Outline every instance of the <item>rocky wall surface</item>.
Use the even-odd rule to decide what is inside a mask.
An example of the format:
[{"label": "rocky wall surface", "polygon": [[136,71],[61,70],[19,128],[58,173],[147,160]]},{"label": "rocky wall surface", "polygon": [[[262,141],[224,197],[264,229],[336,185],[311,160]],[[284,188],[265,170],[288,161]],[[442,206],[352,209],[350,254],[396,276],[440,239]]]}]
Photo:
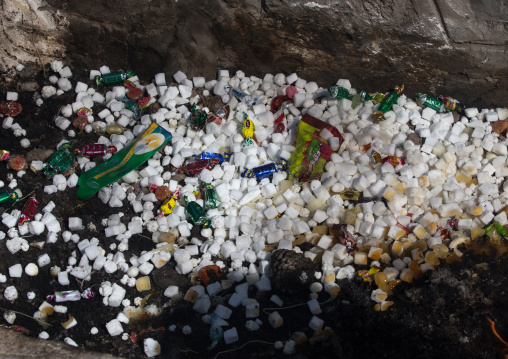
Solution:
[{"label": "rocky wall surface", "polygon": [[2,329],[2,339],[0,342],[0,358],[19,359],[40,358],[63,359],[73,358],[74,359],[122,359],[115,356],[91,351],[73,347],[63,342],[31,338],[21,333],[18,333],[13,330]]},{"label": "rocky wall surface", "polygon": [[506,106],[508,97],[508,0],[319,0],[315,1],[297,0],[224,0],[220,1],[194,0],[179,1],[157,0],[143,2],[126,0],[120,2],[64,0],[3,0],[1,21],[4,38],[0,40],[0,66],[4,75],[19,62],[48,63],[54,59],[62,59],[73,68],[94,69],[105,64],[114,70],[132,68],[147,80],[160,71],[171,75],[180,69],[190,77],[199,74],[213,80],[217,69],[243,70],[249,75],[261,75],[265,73],[295,72],[304,79],[317,81],[322,87],[330,85],[340,78],[349,78],[355,88],[370,91],[388,91],[396,85],[405,84],[409,97],[420,91],[434,95],[451,94],[463,102],[483,106]]}]

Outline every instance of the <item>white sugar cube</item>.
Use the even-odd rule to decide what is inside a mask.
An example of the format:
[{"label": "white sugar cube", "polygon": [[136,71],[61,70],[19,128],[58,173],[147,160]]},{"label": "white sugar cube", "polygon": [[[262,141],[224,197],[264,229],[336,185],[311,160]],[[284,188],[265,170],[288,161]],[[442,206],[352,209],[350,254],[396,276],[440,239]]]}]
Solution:
[{"label": "white sugar cube", "polygon": [[324,249],[328,249],[333,240],[332,238],[326,235],[323,235],[320,239],[317,245],[319,247]]},{"label": "white sugar cube", "polygon": [[224,341],[227,344],[231,344],[238,341],[239,339],[238,332],[236,328],[236,327],[231,328],[231,329],[224,331],[223,335]]},{"label": "white sugar cube", "polygon": [[258,281],[255,285],[257,290],[261,292],[267,292],[272,290],[271,282],[270,279],[265,277]]},{"label": "white sugar cube", "polygon": [[107,329],[110,336],[115,336],[119,335],[123,333],[123,328],[119,320],[118,319],[114,319],[112,320],[106,324],[106,329]]},{"label": "white sugar cube", "polygon": [[471,118],[476,116],[480,113],[479,112],[477,108],[468,108],[464,110],[465,114],[466,117]]},{"label": "white sugar cube", "polygon": [[199,313],[204,314],[206,314],[211,306],[211,303],[208,295],[205,295],[200,298],[198,298],[194,304],[193,309]]},{"label": "white sugar cube", "polygon": [[228,320],[230,317],[232,313],[232,310],[221,304],[220,304],[216,307],[215,312],[216,315],[217,313],[217,316],[223,319]]},{"label": "white sugar cube", "polygon": [[23,272],[23,268],[21,264],[16,264],[10,267],[9,268],[9,276],[12,278],[19,278],[21,277]]},{"label": "white sugar cube", "polygon": [[62,271],[58,273],[57,278],[60,285],[69,285],[70,283],[68,276],[68,272],[66,271]]}]

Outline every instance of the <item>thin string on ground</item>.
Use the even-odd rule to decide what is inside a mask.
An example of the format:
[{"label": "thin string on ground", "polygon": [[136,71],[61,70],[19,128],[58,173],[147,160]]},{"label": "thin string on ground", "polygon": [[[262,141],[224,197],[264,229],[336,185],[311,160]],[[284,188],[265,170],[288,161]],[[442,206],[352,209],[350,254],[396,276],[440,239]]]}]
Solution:
[{"label": "thin string on ground", "polygon": [[[263,311],[266,314],[268,314],[267,310],[268,311],[283,310],[290,309],[301,306],[307,305],[307,302],[303,303],[301,303],[290,306],[284,307],[280,307],[264,308]],[[328,299],[318,304],[322,305],[326,304],[334,300],[335,298],[332,297]]]},{"label": "thin string on ground", "polygon": [[254,343],[260,343],[265,344],[274,345],[275,343],[259,340],[253,340],[243,344],[243,345],[234,349],[226,350],[227,351],[222,351],[216,354],[214,358],[215,359],[220,355],[223,354],[236,351],[240,349],[249,344]]},{"label": "thin string on ground", "polygon": [[37,319],[32,316],[25,314],[24,313],[13,310],[7,309],[0,307],[0,310],[6,311],[10,311],[32,319],[38,322],[42,325],[52,326],[52,325],[42,320]]}]

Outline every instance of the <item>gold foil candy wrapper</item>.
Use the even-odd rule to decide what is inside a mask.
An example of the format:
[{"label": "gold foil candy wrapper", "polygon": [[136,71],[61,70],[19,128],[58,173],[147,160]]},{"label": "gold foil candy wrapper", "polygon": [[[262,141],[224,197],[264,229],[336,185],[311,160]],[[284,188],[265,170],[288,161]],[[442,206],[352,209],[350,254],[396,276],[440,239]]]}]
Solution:
[{"label": "gold foil candy wrapper", "polygon": [[358,192],[349,190],[345,190],[343,191],[338,193],[340,197],[344,200],[357,201],[361,198],[361,192]]},{"label": "gold foil candy wrapper", "polygon": [[372,114],[372,118],[375,120],[380,120],[384,119],[384,116],[382,112],[381,111],[377,111]]},{"label": "gold foil candy wrapper", "polygon": [[399,87],[400,86],[395,86],[394,88],[394,92],[395,92],[399,95],[403,92],[404,88],[404,84],[403,84]]},{"label": "gold foil candy wrapper", "polygon": [[372,151],[371,158],[372,156],[371,160],[372,164],[376,164],[382,161],[382,157],[381,156],[378,152],[374,151]]},{"label": "gold foil candy wrapper", "polygon": [[372,94],[368,94],[372,97],[371,101],[375,104],[380,103],[386,98],[386,95],[382,93],[370,93]]}]

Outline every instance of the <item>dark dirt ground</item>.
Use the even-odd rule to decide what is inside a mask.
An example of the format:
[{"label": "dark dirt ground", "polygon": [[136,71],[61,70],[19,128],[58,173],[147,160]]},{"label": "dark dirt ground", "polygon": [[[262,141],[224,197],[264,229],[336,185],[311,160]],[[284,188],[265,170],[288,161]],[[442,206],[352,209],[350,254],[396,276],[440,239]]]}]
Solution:
[{"label": "dark dirt ground", "polygon": [[[341,290],[337,298],[322,306],[323,312],[320,316],[334,332],[328,340],[298,345],[293,358],[312,358],[318,355],[327,358],[502,358],[508,351],[491,332],[487,317],[495,321],[499,334],[508,341],[508,260],[505,255],[498,258],[490,253],[474,254],[468,251],[459,263],[450,265],[443,262],[437,270],[410,284],[399,284],[391,298],[396,304],[384,312],[375,312],[369,285],[360,278],[340,282]],[[268,323],[267,315],[261,311],[260,318],[264,323],[259,331],[249,333],[244,327],[246,320],[242,308],[235,309],[228,323],[238,329],[239,341],[230,345],[220,342],[214,350],[208,352],[209,328],[189,303],[181,302],[163,310],[161,316],[130,325],[123,325],[125,333],[137,332],[146,328],[167,328],[174,324],[178,328],[173,333],[168,330],[147,335],[158,340],[162,347],[160,358],[267,358],[284,356],[272,345],[259,342],[245,343],[255,340],[273,343],[277,340],[288,340],[294,332],[301,331],[312,337],[308,324],[313,314],[304,306],[278,311],[284,319],[284,326],[273,330]],[[0,243],[0,273],[7,275],[7,282],[0,284],[0,294],[8,285],[15,285],[20,296],[13,304],[0,297],[0,307],[33,315],[45,296],[59,290],[79,289],[79,283],[70,275],[71,285],[64,288],[49,273],[49,268],[56,265],[63,269],[67,266],[67,259],[77,246],[71,242],[66,243],[60,238],[56,243],[47,245],[41,250],[35,248],[13,255],[5,249],[5,240]],[[93,299],[63,303],[79,324],[67,331],[59,324],[67,320],[67,314],[54,314],[47,319],[51,327],[46,329],[51,339],[62,340],[68,336],[86,349],[129,358],[145,357],[141,340],[136,344],[108,334],[104,325],[116,316],[120,309],[102,305],[102,295]],[[43,192],[44,186],[53,183],[43,175],[29,171],[17,182],[24,195],[36,190],[40,211],[50,200],[57,204],[52,213],[60,220],[62,231],[67,229],[67,217],[80,216],[85,224],[92,222],[97,226],[97,231],[83,230],[78,233],[83,238],[99,237],[102,247],[108,250],[110,244],[117,241],[105,237],[101,219],[113,213],[125,212],[123,220],[126,224],[133,212],[128,204],[121,208],[111,208],[103,203],[95,196],[86,202],[76,198],[76,187],[49,196]],[[32,144],[28,151],[35,149],[53,149],[67,134],[54,126],[53,120],[62,105],[73,102],[75,94],[73,89],[67,93],[47,99],[41,107],[37,107],[30,92],[21,93],[18,102],[23,105],[23,112],[14,119],[25,129]],[[146,302],[162,305],[167,301],[162,293],[169,284],[177,284],[184,290],[190,286],[190,280],[176,273],[174,264],[170,263],[150,274],[156,293]],[[36,262],[38,256],[45,253],[50,255],[51,263],[41,269],[37,277],[8,278],[8,266]],[[22,148],[10,129],[0,129],[0,149],[6,149],[13,153],[26,154],[28,150]],[[129,250],[124,253],[126,257],[153,248],[153,241],[141,236],[133,236],[129,242]],[[84,287],[98,287],[102,281],[117,281],[124,275],[120,270],[111,276],[100,270],[94,273]],[[15,324],[29,329],[29,335],[35,337],[44,329],[33,319],[18,315]],[[289,296],[277,292],[287,306],[307,302],[309,293]],[[77,148],[96,141],[97,135],[92,133],[77,136],[71,140]],[[257,294],[253,289],[252,294],[261,304],[261,309],[275,306],[269,299],[273,293]],[[88,72],[74,70],[73,85],[79,80],[88,83]],[[212,307],[227,300],[234,291],[230,290],[213,299]],[[135,288],[124,286],[127,290],[126,298],[144,296],[150,293],[137,293]],[[0,179],[7,183],[6,175],[13,172],[0,163]],[[35,79],[41,87],[50,83],[38,72]],[[40,236],[27,238],[30,243],[45,240],[46,233]],[[187,324],[192,328],[192,334],[184,335],[181,328]],[[35,300],[28,300],[25,294],[30,291],[37,293]],[[1,85],[0,94],[3,99],[6,90],[14,90]],[[97,335],[90,334],[90,329],[95,326],[100,330]],[[323,292],[318,301],[323,302],[330,297]],[[21,209],[24,201],[16,204],[14,208]],[[34,81],[28,77],[18,81]],[[477,265],[486,262],[485,268]]]}]

